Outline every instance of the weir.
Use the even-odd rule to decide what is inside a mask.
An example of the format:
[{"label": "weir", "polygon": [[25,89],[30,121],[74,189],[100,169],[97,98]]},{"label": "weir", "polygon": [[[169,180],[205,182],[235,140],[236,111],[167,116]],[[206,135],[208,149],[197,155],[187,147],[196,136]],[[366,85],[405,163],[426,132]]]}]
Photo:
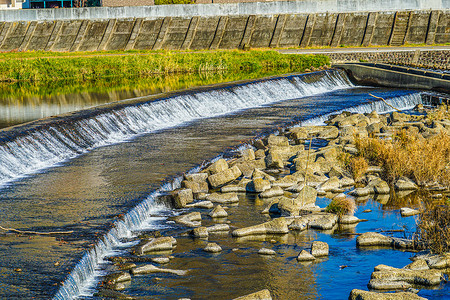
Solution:
[{"label": "weir", "polygon": [[[29,285],[21,297],[68,299],[91,296],[99,279],[105,269],[105,257],[119,253],[129,246],[128,239],[141,230],[158,229],[158,221],[173,213],[169,208],[154,201],[159,195],[179,186],[179,177],[161,186],[159,178],[166,178],[187,169],[220,152],[226,147],[238,144],[239,139],[254,135],[252,130],[263,128],[270,130],[277,124],[274,120],[303,122],[303,124],[320,124],[327,114],[348,110],[358,112],[391,111],[383,102],[374,102],[365,95],[369,92],[385,97],[388,102],[401,109],[411,108],[422,102],[420,92],[375,89],[354,87],[343,71],[329,70],[307,74],[297,74],[252,81],[194,89],[184,92],[139,98],[29,123],[4,130],[0,132],[0,177],[5,195],[2,218],[10,227],[54,231],[63,228],[78,230],[72,238],[96,242],[73,264],[67,263],[68,272],[52,268],[55,260],[63,260],[60,256],[38,264],[40,268],[24,267],[23,274],[37,281],[38,287]],[[108,222],[119,213],[127,212],[121,219],[117,219],[104,231],[98,231],[98,225],[80,229],[76,219],[103,224]],[[39,261],[34,255],[19,247],[15,255],[25,255]],[[54,280],[62,280],[64,284],[57,287],[46,277],[55,272]],[[159,138],[179,152],[173,152],[158,143]],[[42,195],[37,204],[30,201],[37,194]],[[49,203],[55,209],[48,213],[44,209]],[[7,298],[12,295],[0,290],[0,296]],[[7,282],[12,285],[23,285],[23,282]],[[147,179],[148,173],[161,174]],[[188,157],[192,162],[180,163]],[[255,111],[246,116],[246,109]],[[31,216],[22,215],[30,210]],[[66,210],[73,210],[68,216]],[[6,257],[13,257],[6,251]],[[60,185],[64,192],[57,189]],[[101,234],[95,239],[94,234]]]}]

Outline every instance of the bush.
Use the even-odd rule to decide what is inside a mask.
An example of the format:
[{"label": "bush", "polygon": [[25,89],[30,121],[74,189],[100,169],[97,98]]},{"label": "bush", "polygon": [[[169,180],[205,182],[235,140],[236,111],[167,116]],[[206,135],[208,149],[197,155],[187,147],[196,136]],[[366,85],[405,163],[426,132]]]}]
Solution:
[{"label": "bush", "polygon": [[450,207],[447,205],[440,205],[426,210],[422,215],[417,225],[416,240],[419,244],[437,254],[441,254],[449,251],[450,245]]},{"label": "bush", "polygon": [[347,198],[336,198],[332,200],[325,210],[327,212],[336,214],[341,215],[353,215],[356,209],[356,205],[353,199],[349,198],[345,197]]}]

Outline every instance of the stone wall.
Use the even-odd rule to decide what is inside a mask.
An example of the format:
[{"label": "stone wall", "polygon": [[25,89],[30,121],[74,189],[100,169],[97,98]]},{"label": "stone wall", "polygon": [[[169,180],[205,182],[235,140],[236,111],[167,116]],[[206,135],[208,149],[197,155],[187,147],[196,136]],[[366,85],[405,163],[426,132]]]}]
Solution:
[{"label": "stone wall", "polygon": [[363,52],[341,53],[326,53],[326,55],[330,57],[333,63],[356,62],[364,62],[381,63],[405,65],[446,70],[450,70],[450,50],[417,50],[413,51],[405,50],[403,51],[395,51]]},{"label": "stone wall", "polygon": [[341,46],[398,45],[424,43],[450,43],[450,10],[445,11],[409,11],[341,13],[288,14],[268,15],[239,15],[149,18],[123,18],[44,21],[0,22],[0,51],[24,51],[28,50],[71,51],[120,50],[139,49],[233,49],[245,47],[255,48],[266,47],[298,47]]},{"label": "stone wall", "polygon": [[107,7],[112,7],[131,6],[146,6],[155,5],[154,0],[102,0],[102,6]]}]

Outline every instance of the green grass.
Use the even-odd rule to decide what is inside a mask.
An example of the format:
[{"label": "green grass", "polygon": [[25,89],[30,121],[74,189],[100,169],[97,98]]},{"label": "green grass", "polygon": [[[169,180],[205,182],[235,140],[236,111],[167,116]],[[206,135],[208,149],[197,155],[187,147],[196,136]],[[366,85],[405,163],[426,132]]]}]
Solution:
[{"label": "green grass", "polygon": [[319,67],[329,64],[329,58],[321,55],[291,55],[281,54],[275,51],[211,51],[191,52],[169,51],[150,51],[144,52],[135,51],[131,52],[102,52],[100,56],[98,52],[68,53],[26,52],[19,56],[18,53],[3,53],[0,57],[0,81],[6,82],[27,81],[44,81],[67,80],[79,81],[96,80],[112,77],[133,77],[138,76],[145,77],[164,74],[183,73],[216,72],[226,71],[231,72],[250,72],[274,70],[282,70],[286,72],[300,72],[312,67]]}]

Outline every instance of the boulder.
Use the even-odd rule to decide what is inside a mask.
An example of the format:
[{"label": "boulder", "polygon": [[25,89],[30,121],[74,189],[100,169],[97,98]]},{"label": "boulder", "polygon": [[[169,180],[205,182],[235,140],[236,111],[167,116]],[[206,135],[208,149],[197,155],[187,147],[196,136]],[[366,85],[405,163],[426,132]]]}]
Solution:
[{"label": "boulder", "polygon": [[404,207],[400,209],[400,212],[402,217],[406,217],[415,215],[420,214],[420,211],[418,210],[413,209],[405,207]]},{"label": "boulder", "polygon": [[193,194],[203,193],[207,193],[209,191],[207,182],[206,181],[202,182],[197,182],[184,180],[181,184],[182,188],[189,189],[191,189]]},{"label": "boulder", "polygon": [[279,211],[282,215],[295,216],[299,215],[299,211],[305,207],[309,207],[314,205],[317,197],[317,191],[313,188],[309,186],[304,186],[302,190],[301,190],[296,198],[281,197],[278,202],[277,207]]},{"label": "boulder", "polygon": [[202,250],[206,251],[204,252],[217,253],[222,251],[222,249],[218,244],[214,243],[208,243],[206,247]]},{"label": "boulder", "polygon": [[260,193],[270,189],[271,187],[271,185],[269,181],[262,178],[254,178],[251,182],[247,184],[246,189],[247,192],[256,193]]},{"label": "boulder", "polygon": [[255,168],[252,174],[252,179],[259,178],[261,178],[272,182],[276,180],[274,177],[264,172],[259,169]]},{"label": "boulder", "polygon": [[332,177],[318,186],[318,189],[321,189],[325,191],[325,192],[340,188],[340,180],[335,176]]},{"label": "boulder", "polygon": [[133,275],[145,274],[156,273],[169,273],[181,276],[185,275],[189,272],[187,270],[183,270],[165,269],[159,268],[153,265],[150,264],[139,267],[133,268],[131,271]]},{"label": "boulder", "polygon": [[289,142],[287,137],[283,136],[278,136],[271,134],[268,138],[267,143],[269,147],[274,146],[288,147],[289,146]]},{"label": "boulder", "polygon": [[414,293],[407,292],[385,293],[379,293],[370,291],[365,291],[357,289],[353,289],[350,294],[349,299],[350,300],[426,300],[426,298],[421,297]]},{"label": "boulder", "polygon": [[203,239],[208,238],[208,231],[206,227],[196,227],[198,228],[194,228],[192,232],[192,235],[197,238],[201,238]]},{"label": "boulder", "polygon": [[278,151],[271,151],[265,158],[265,163],[268,169],[269,168],[275,168],[280,169],[284,168],[284,163],[282,158]]},{"label": "boulder", "polygon": [[366,187],[360,188],[356,188],[352,191],[349,194],[356,197],[361,197],[368,196],[374,190],[371,187],[367,186]]},{"label": "boulder", "polygon": [[375,271],[371,274],[371,279],[368,286],[373,289],[386,289],[391,290],[394,285],[394,288],[396,284],[401,285],[405,285],[404,283],[411,285],[433,286],[441,284],[442,271],[431,269],[426,270],[422,270],[400,269],[384,265],[379,265],[375,267]]},{"label": "boulder", "polygon": [[334,214],[326,213],[318,215],[317,214],[316,218],[309,222],[308,226],[313,229],[326,230],[332,229],[337,222],[338,218],[338,216]]},{"label": "boulder", "polygon": [[255,153],[253,149],[250,148],[243,150],[241,153],[243,160],[246,161],[251,160],[255,160]]},{"label": "boulder", "polygon": [[210,175],[220,173],[228,169],[229,167],[227,161],[224,159],[220,159],[210,165],[206,170]]},{"label": "boulder", "polygon": [[108,285],[114,285],[120,282],[121,282],[131,281],[131,275],[127,272],[118,272],[107,275],[103,280],[103,282]]},{"label": "boulder", "polygon": [[418,259],[416,260],[404,267],[403,267],[404,269],[419,270],[428,270],[429,268],[429,267],[426,261],[422,259]]},{"label": "boulder", "polygon": [[291,230],[302,231],[307,229],[308,227],[309,219],[307,218],[301,217],[299,218],[295,218],[292,222],[288,227]]},{"label": "boulder", "polygon": [[201,216],[200,212],[191,212],[193,213],[184,214],[177,216],[169,218],[169,220],[172,220],[179,224],[189,227],[196,227],[201,226]]},{"label": "boulder", "polygon": [[395,189],[401,191],[411,190],[415,190],[419,188],[418,187],[413,181],[406,177],[403,176],[399,178],[395,184]]},{"label": "boulder", "polygon": [[302,250],[299,254],[297,258],[297,261],[312,261],[316,259],[315,257],[305,250]]},{"label": "boulder", "polygon": [[227,224],[215,224],[215,225],[207,227],[207,230],[209,233],[214,232],[225,232],[230,230],[230,226]]},{"label": "boulder", "polygon": [[191,208],[197,208],[210,209],[214,207],[213,203],[210,201],[200,201],[198,202],[189,204],[184,207]]},{"label": "boulder", "polygon": [[215,193],[208,195],[206,198],[206,200],[217,203],[224,204],[229,204],[238,203],[239,201],[239,199],[236,193]]},{"label": "boulder", "polygon": [[349,215],[343,215],[339,216],[339,224],[355,224],[361,222],[361,220],[355,216]]},{"label": "boulder", "polygon": [[266,190],[258,195],[261,198],[269,198],[283,196],[284,194],[284,192],[282,188],[278,186],[276,186],[271,188],[267,190]]},{"label": "boulder", "polygon": [[152,261],[153,262],[159,264],[166,264],[170,262],[170,259],[167,257],[156,257],[151,259]]},{"label": "boulder", "polygon": [[233,300],[272,300],[269,290],[265,289],[260,291],[247,295],[236,298]]},{"label": "boulder", "polygon": [[285,217],[280,217],[264,223],[244,228],[233,230],[232,235],[236,237],[240,237],[249,235],[253,235],[276,234],[284,234],[289,232]]},{"label": "boulder", "polygon": [[255,169],[266,169],[265,154],[264,157],[259,159],[249,161],[245,161],[241,162],[235,164],[236,168],[237,166],[244,176],[249,177],[251,176]]},{"label": "boulder", "polygon": [[389,194],[390,190],[390,188],[387,182],[383,181],[384,180],[379,180],[373,185],[373,189],[376,195],[377,194]]},{"label": "boulder", "polygon": [[372,232],[367,232],[357,237],[356,242],[356,243],[358,247],[371,246],[390,246],[392,242],[392,238],[383,235],[378,233]]},{"label": "boulder", "polygon": [[329,247],[327,243],[319,241],[315,241],[312,243],[311,250],[311,255],[313,255],[315,257],[328,256],[329,254]]},{"label": "boulder", "polygon": [[208,178],[208,174],[206,173],[194,173],[190,174],[185,174],[184,176],[185,180],[195,182],[201,183],[202,182],[206,182],[207,178]]},{"label": "boulder", "polygon": [[183,189],[179,190],[176,190],[172,192],[172,194],[173,204],[175,208],[182,208],[186,206],[186,204],[193,202],[193,194],[191,189]]},{"label": "boulder", "polygon": [[157,237],[159,238],[146,239],[142,240],[135,248],[134,251],[136,255],[142,255],[149,252],[168,251],[172,251],[176,244],[177,243],[175,238],[171,237]]},{"label": "boulder", "polygon": [[228,214],[224,208],[220,205],[217,205],[209,214],[210,217],[215,218],[224,218],[228,216]]},{"label": "boulder", "polygon": [[274,250],[266,248],[261,248],[258,252],[258,254],[263,255],[276,255],[276,252]]},{"label": "boulder", "polygon": [[237,166],[233,166],[232,168],[224,170],[224,171],[213,174],[208,177],[208,180],[212,188],[217,188],[223,185],[236,179],[243,174]]}]

